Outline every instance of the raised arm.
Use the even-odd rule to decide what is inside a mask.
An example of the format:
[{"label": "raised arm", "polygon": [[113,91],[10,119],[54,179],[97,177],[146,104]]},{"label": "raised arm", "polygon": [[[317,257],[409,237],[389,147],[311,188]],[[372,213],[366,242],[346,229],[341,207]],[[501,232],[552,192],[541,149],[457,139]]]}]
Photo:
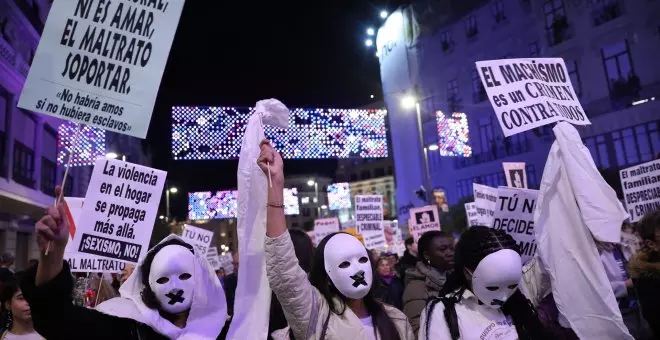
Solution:
[{"label": "raised arm", "polygon": [[322,302],[318,293],[309,281],[304,270],[299,266],[292,241],[286,227],[286,223],[283,206],[283,171],[282,158],[272,147],[269,142],[265,141],[261,143],[261,154],[257,162],[266,175],[270,173],[272,185],[268,190],[267,227],[265,245],[267,274],[270,286],[279,300],[292,332],[296,339],[307,339],[315,332],[320,306]]}]

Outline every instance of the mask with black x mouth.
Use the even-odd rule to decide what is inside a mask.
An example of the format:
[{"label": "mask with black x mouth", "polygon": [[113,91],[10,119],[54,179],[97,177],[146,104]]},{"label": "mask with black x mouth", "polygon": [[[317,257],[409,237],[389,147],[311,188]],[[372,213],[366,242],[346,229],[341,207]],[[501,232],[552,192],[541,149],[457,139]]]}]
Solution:
[{"label": "mask with black x mouth", "polygon": [[365,281],[364,276],[365,272],[362,270],[351,276],[351,280],[352,278],[354,280],[353,287],[358,287],[361,285],[368,286],[367,282]]}]

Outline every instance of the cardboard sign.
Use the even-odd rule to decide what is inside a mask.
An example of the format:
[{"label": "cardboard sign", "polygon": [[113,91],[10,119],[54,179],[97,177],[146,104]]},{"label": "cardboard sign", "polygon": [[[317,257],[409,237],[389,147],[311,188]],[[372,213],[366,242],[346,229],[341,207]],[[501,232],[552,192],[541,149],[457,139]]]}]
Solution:
[{"label": "cardboard sign", "polygon": [[[213,237],[213,232],[211,231],[185,224],[182,234],[182,238],[188,243],[194,246],[196,252],[203,256],[207,254],[208,249]],[[216,255],[217,253],[217,247],[216,249]]]},{"label": "cardboard sign", "polygon": [[215,271],[219,270],[222,267],[220,258],[218,255],[217,247],[208,247],[206,254],[207,261],[212,269]]},{"label": "cardboard sign", "polygon": [[356,195],[355,200],[356,212],[355,210],[357,233],[363,236],[366,249],[376,249],[384,247],[386,241],[383,226],[383,199],[382,195]]},{"label": "cardboard sign", "polygon": [[511,162],[504,162],[502,163],[507,183],[507,186],[514,188],[528,188],[527,176],[526,171],[526,164],[523,162],[519,162],[515,163]]},{"label": "cardboard sign", "polygon": [[64,197],[66,204],[67,212],[66,210],[67,217],[70,227],[69,239],[64,251],[64,260],[68,262],[71,272],[79,272],[114,273],[121,272],[125,266],[124,262],[102,258],[91,254],[78,253],[73,245],[73,240],[76,234],[77,226],[82,210],[84,198]]},{"label": "cardboard sign", "polygon": [[319,242],[327,236],[340,230],[340,227],[338,218],[326,218],[322,219],[316,219],[314,222],[314,236],[315,240]]},{"label": "cardboard sign", "polygon": [[473,183],[473,190],[474,194],[475,206],[478,215],[479,225],[486,226],[492,226],[495,208],[497,200],[497,189],[487,186],[475,183]]},{"label": "cardboard sign", "polygon": [[468,228],[474,226],[480,225],[480,221],[478,211],[477,213],[477,208],[476,203],[472,202],[473,203],[465,203],[464,205],[466,213],[467,221],[467,226]]},{"label": "cardboard sign", "polygon": [[522,258],[524,264],[531,260],[535,253],[537,248],[535,241],[534,224],[534,212],[536,201],[538,197],[538,191],[534,190],[500,187],[497,189],[498,197],[492,228],[506,231],[518,242]]},{"label": "cardboard sign", "polygon": [[660,160],[655,160],[649,162],[621,170],[620,173],[620,178],[624,195],[625,206],[629,213],[631,218],[631,222],[636,222],[649,212],[660,209]]},{"label": "cardboard sign", "polygon": [[590,122],[584,111],[574,90],[564,60],[560,58],[536,58],[532,59],[511,59],[480,61],[475,63],[482,82],[505,136],[509,136],[561,120],[578,125],[588,125]]},{"label": "cardboard sign", "polygon": [[431,205],[418,208],[410,208],[410,220],[409,230],[413,237],[416,243],[425,232],[433,230],[441,230],[438,211],[436,205]]},{"label": "cardboard sign", "polygon": [[118,160],[103,158],[98,158],[95,164],[87,190],[80,220],[73,243],[76,251],[109,259],[133,263],[146,254],[161,198],[167,172]]},{"label": "cardboard sign", "polygon": [[52,5],[33,61],[18,104],[21,108],[127,135],[145,138],[163,73],[185,0],[149,1],[55,0]]}]

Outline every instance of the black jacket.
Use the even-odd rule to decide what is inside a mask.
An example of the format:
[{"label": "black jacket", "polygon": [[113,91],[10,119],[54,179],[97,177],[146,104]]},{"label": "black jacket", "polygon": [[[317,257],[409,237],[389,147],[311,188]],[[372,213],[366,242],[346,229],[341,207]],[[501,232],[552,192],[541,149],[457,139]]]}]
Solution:
[{"label": "black jacket", "polygon": [[406,250],[396,266],[396,269],[402,282],[406,282],[405,277],[405,273],[408,269],[413,268],[415,268],[417,261],[418,263],[418,259],[417,257],[412,255]]},{"label": "black jacket", "polygon": [[403,303],[402,296],[403,298],[404,287],[402,282],[397,276],[393,277],[389,285],[377,274],[375,274],[374,277],[378,277],[376,284],[377,286],[375,291],[376,293],[376,297],[382,302],[390,305],[402,311],[403,311]]},{"label": "black jacket", "polygon": [[641,251],[634,255],[628,265],[628,270],[633,280],[635,290],[642,310],[643,315],[653,331],[656,339],[660,339],[660,254]]},{"label": "black jacket", "polygon": [[[85,340],[89,339],[108,340],[126,339],[153,340],[169,339],[167,337],[156,332],[149,326],[131,319],[116,317],[94,310],[72,304],[73,278],[66,260],[62,271],[50,281],[39,286],[35,286],[36,272],[36,267],[31,268],[26,271],[20,283],[20,287],[25,298],[30,306],[34,327],[39,334],[49,340]],[[224,339],[225,328],[218,338]]]}]

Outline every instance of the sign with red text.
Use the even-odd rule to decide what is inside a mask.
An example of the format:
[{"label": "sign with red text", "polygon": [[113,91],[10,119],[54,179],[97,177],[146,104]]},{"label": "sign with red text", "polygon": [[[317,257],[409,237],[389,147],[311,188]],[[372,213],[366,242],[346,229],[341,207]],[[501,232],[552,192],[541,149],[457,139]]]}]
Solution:
[{"label": "sign with red text", "polygon": [[532,59],[509,59],[482,61],[476,61],[476,67],[482,82],[496,115],[505,136],[509,136],[555,122],[563,120],[576,125],[586,125],[591,124],[581,105],[570,80],[570,75],[562,58],[536,58]]},{"label": "sign with red text", "polygon": [[313,232],[315,233],[314,238],[319,242],[327,236],[340,230],[340,226],[338,218],[325,218],[321,219],[316,219],[314,222],[314,228]]},{"label": "sign with red text", "polygon": [[660,209],[660,159],[652,161],[624,169],[620,171],[620,177],[624,198],[626,208],[630,214],[631,222],[636,222],[647,213]]},{"label": "sign with red text", "polygon": [[[355,195],[355,210],[357,233],[363,236],[365,247],[368,249],[378,249],[384,247],[386,242],[383,226],[383,195]],[[320,242],[318,235],[316,239]]]}]

